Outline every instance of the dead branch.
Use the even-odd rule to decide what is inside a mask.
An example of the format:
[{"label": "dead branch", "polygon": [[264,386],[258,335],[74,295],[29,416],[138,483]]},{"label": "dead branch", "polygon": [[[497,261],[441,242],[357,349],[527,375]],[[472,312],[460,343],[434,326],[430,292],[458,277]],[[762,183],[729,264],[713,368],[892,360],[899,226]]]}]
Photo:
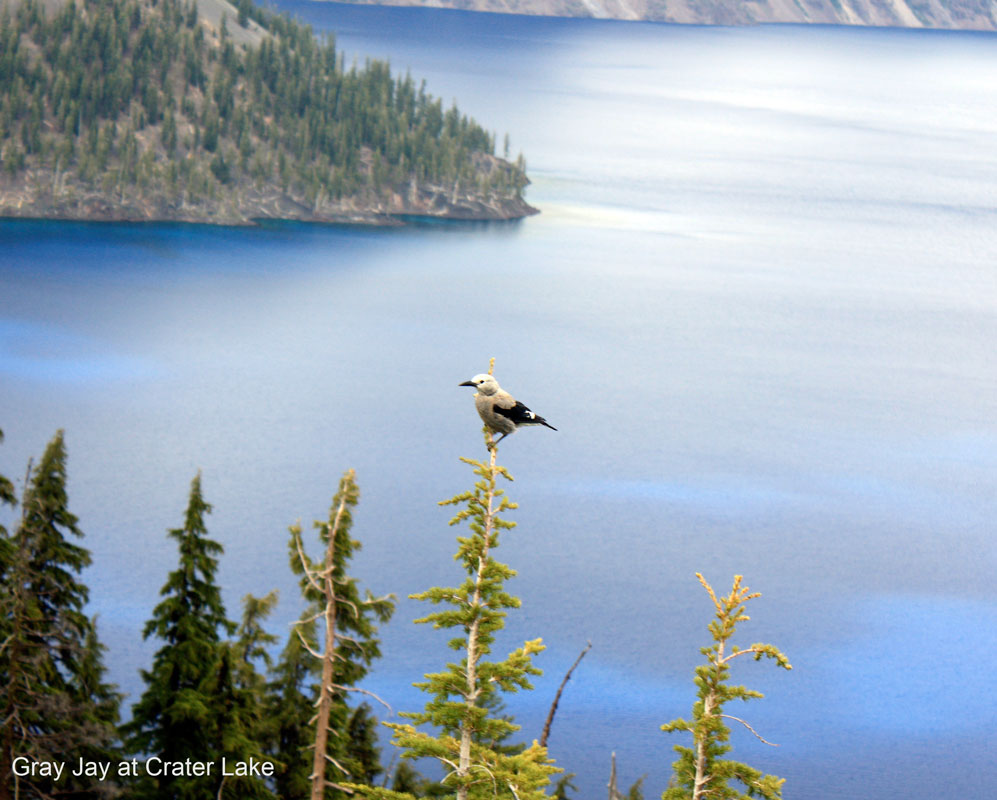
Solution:
[{"label": "dead branch", "polygon": [[780,745],[768,741],[758,734],[749,723],[744,720],[734,716],[725,714],[719,714],[720,717],[736,721],[742,724],[757,738],[762,742],[771,746],[777,747]]},{"label": "dead branch", "polygon": [[623,800],[623,795],[619,791],[617,785],[617,775],[615,751],[611,755],[611,768],[610,777],[608,785],[608,800]]},{"label": "dead branch", "polygon": [[300,630],[297,628],[294,629],[298,637],[302,644],[309,653],[318,659],[322,659],[324,657],[320,653],[313,649],[304,637]]},{"label": "dead branch", "polygon": [[338,760],[326,753],[324,756],[327,761],[332,764],[338,769],[345,775],[349,776],[351,774],[348,769],[341,764]]},{"label": "dead branch", "polygon": [[557,710],[562,693],[573,672],[592,646],[591,640],[581,652],[565,675],[555,695],[543,728],[542,734],[539,743],[541,747],[546,747],[553,720]]},{"label": "dead branch", "polygon": [[296,548],[303,571],[306,578],[314,590],[321,593],[322,589],[316,581],[313,575],[313,570],[310,568],[308,559],[303,550],[300,532],[296,530],[293,535]]},{"label": "dead branch", "polygon": [[337,684],[332,684],[333,688],[345,692],[356,692],[371,697],[384,706],[390,714],[393,714],[393,709],[388,703],[375,693],[365,689],[357,687],[342,686]]}]

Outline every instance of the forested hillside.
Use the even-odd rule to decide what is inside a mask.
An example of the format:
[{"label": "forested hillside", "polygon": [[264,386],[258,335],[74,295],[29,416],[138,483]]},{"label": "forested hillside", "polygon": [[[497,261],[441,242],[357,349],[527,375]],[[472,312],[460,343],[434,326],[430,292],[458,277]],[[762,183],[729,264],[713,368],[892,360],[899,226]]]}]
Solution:
[{"label": "forested hillside", "polygon": [[240,223],[260,216],[379,223],[405,213],[472,218],[518,217],[534,212],[521,198],[526,181],[523,159],[514,165],[494,156],[495,137],[454,107],[446,108],[410,76],[392,76],[387,63],[348,64],[331,39],[318,40],[310,28],[260,9],[249,0],[230,6],[222,0],[90,0],[42,3],[38,0],[0,0],[0,215],[108,219],[168,219]]}]

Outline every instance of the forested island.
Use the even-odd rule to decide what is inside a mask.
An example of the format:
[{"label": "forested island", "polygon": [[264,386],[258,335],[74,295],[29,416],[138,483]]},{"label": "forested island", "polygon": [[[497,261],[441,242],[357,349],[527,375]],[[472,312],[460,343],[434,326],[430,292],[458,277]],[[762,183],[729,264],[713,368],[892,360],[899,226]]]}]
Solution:
[{"label": "forested island", "polygon": [[453,105],[447,108],[409,75],[395,76],[383,61],[349,65],[331,37],[318,39],[310,27],[258,7],[249,0],[78,0],[0,0],[0,216],[104,220],[164,220],[240,224],[263,218],[398,225],[399,214],[465,219],[513,219],[535,213],[521,195],[528,182],[522,155],[514,164],[495,155],[495,137]]}]

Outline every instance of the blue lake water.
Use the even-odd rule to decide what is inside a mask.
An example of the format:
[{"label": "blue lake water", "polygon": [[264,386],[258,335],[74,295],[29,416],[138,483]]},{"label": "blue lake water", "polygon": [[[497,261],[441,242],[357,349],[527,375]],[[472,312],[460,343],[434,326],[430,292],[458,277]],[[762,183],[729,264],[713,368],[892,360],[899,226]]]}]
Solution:
[{"label": "blue lake water", "polygon": [[[273,223],[254,229],[0,221],[0,472],[16,479],[58,427],[67,429],[71,499],[96,562],[87,574],[114,678],[135,699],[153,647],[139,635],[176,553],[164,532],[180,523],[190,479],[202,469],[212,535],[226,546],[220,576],[233,617],[243,594],[282,590],[272,629],[282,633],[299,608],[285,553],[287,525],[323,517],[340,474],[355,466],[363,493],[354,531],[365,543],[354,570],[373,591],[407,594],[458,580],[447,513],[435,505],[471,482],[458,457],[483,452],[469,391],[456,386],[496,360],[499,380],[560,430],[524,430],[501,446],[520,508],[499,553],[520,573],[510,588],[524,601],[499,649],[542,635],[547,645],[535,691],[508,699],[526,737],[537,737],[560,678],[588,639],[594,646],[564,693],[551,738],[551,754],[577,777],[580,798],[602,797],[614,750],[625,787],[645,773],[648,798],[665,788],[675,742],[657,726],[691,711],[692,677],[712,606],[693,573],[724,589],[735,572],[761,593],[740,641],[776,643],[795,665],[791,674],[751,661],[733,676],[768,696],[738,711],[777,749],[734,731],[734,756],[787,779],[787,799],[984,797],[993,791],[997,606],[993,599],[997,505],[997,39],[994,35],[812,27],[701,28],[288,2],[280,5],[336,36],[348,58],[381,57],[418,78],[526,154],[540,216],[512,224],[415,226],[393,231]],[[401,711],[423,704],[409,684],[447,660],[446,637],[410,623],[423,609],[402,600],[369,685]]]}]

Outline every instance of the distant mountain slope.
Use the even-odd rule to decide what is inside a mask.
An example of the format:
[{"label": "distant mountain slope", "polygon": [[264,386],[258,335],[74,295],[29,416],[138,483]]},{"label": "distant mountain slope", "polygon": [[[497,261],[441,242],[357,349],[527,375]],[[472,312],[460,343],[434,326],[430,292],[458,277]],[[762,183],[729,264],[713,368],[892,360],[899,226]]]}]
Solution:
[{"label": "distant mountain slope", "polygon": [[517,218],[535,212],[522,199],[526,162],[510,163],[494,155],[495,137],[453,106],[448,109],[409,76],[393,76],[386,63],[374,61],[349,69],[331,39],[317,40],[310,28],[239,0],[0,0],[0,216],[239,223],[269,217],[397,225],[398,214],[473,219]]},{"label": "distant mountain slope", "polygon": [[552,16],[608,18],[713,25],[743,25],[763,23],[807,23],[922,28],[997,30],[997,3],[993,0],[389,0],[341,0],[363,4],[436,7],[477,11]]}]

